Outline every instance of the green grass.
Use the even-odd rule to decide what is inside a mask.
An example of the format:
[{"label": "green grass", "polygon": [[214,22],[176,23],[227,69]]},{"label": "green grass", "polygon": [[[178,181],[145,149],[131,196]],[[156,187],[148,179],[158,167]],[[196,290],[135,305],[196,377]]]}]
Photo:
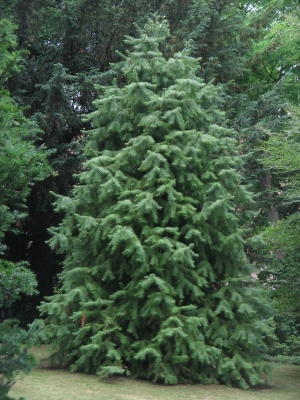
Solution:
[{"label": "green grass", "polygon": [[[10,392],[10,395],[17,398],[23,396],[28,400],[143,400],[174,400],[179,399],[192,400],[300,400],[300,366],[273,364],[272,377],[273,387],[269,389],[252,390],[244,391],[219,385],[185,385],[169,386],[155,385],[144,381],[125,378],[115,378],[103,381],[96,376],[69,372],[65,370],[49,369],[46,363],[42,361],[39,367],[30,375],[21,380],[18,380]],[[34,353],[41,360],[45,354],[45,348],[41,348]]]}]

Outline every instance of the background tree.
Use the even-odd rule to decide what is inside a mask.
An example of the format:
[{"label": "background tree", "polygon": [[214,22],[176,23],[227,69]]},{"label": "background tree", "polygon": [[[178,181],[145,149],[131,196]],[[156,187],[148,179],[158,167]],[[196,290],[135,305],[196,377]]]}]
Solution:
[{"label": "background tree", "polygon": [[17,36],[19,49],[26,50],[23,54],[23,68],[21,73],[7,83],[14,99],[26,107],[26,116],[37,122],[44,133],[39,144],[44,143],[47,148],[53,150],[50,162],[56,174],[34,185],[27,202],[29,216],[24,227],[23,235],[10,235],[6,237],[8,247],[15,250],[10,252],[9,256],[12,261],[27,259],[36,273],[40,286],[41,297],[52,293],[54,277],[61,268],[60,263],[61,259],[44,244],[49,237],[47,228],[60,222],[61,214],[54,214],[51,204],[53,200],[49,194],[49,190],[66,196],[76,181],[72,175],[81,171],[80,166],[84,159],[78,140],[90,126],[82,121],[82,114],[93,111],[92,101],[98,96],[94,83],[107,84],[111,80],[109,64],[118,60],[117,50],[123,52],[124,48],[123,38],[125,34],[134,34],[133,21],[143,24],[152,13],[157,12],[169,20],[173,36],[166,41],[166,54],[172,55],[183,46],[185,41],[191,37],[194,41],[192,52],[196,56],[202,58],[201,73],[206,82],[214,78],[216,83],[223,84],[241,75],[246,69],[246,55],[252,30],[245,22],[247,14],[241,2],[204,0],[190,1],[166,0],[156,1],[99,1],[91,0],[48,1],[0,0],[1,14],[7,16],[18,25]]},{"label": "background tree", "polygon": [[269,267],[261,275],[264,279],[271,275],[273,279],[267,282],[277,290],[272,292],[273,296],[277,298],[280,311],[295,311],[299,309],[297,302],[298,294],[299,271],[296,254],[298,250],[297,235],[299,204],[299,195],[298,170],[299,158],[298,154],[299,144],[299,100],[298,96],[299,88],[298,79],[299,67],[298,63],[299,57],[295,49],[299,40],[297,27],[299,23],[299,3],[292,1],[274,2],[271,7],[276,6],[276,16],[263,36],[254,49],[257,61],[263,66],[260,73],[260,80],[263,74],[270,87],[269,93],[276,91],[280,96],[277,111],[277,119],[281,124],[274,123],[266,132],[268,139],[265,143],[261,143],[259,147],[262,154],[261,161],[269,176],[268,194],[273,204],[274,211],[276,215],[275,224],[268,226],[264,235],[268,244],[267,248],[269,257],[266,261]]},{"label": "background tree", "polygon": [[0,160],[0,255],[0,307],[1,311],[0,326],[0,399],[9,399],[8,392],[18,374],[29,373],[36,364],[35,358],[27,353],[27,346],[34,343],[33,330],[26,331],[19,328],[17,321],[11,320],[11,308],[13,303],[20,298],[20,294],[33,294],[37,285],[33,272],[26,268],[26,263],[17,264],[4,260],[7,250],[4,244],[7,232],[16,233],[21,228],[22,222],[26,214],[26,199],[34,182],[42,179],[51,172],[47,162],[47,154],[42,148],[37,149],[35,143],[39,131],[35,123],[25,118],[21,110],[12,99],[9,92],[5,87],[7,79],[10,75],[19,71],[18,64],[20,60],[19,52],[14,50],[16,43],[16,36],[12,33],[15,27],[7,20],[0,20]]},{"label": "background tree", "polygon": [[35,143],[39,131],[36,125],[32,122],[24,117],[23,113],[12,100],[9,93],[4,87],[5,82],[11,73],[18,70],[17,64],[20,59],[18,51],[8,51],[15,46],[16,37],[13,34],[13,26],[7,19],[0,22],[1,47],[0,70],[1,74],[0,89],[1,96],[0,101],[0,185],[1,189],[0,200],[0,213],[1,217],[0,234],[0,239],[3,239],[4,234],[11,228],[13,224],[18,228],[21,224],[21,220],[25,215],[25,203],[31,187],[33,183],[44,178],[50,171],[47,164],[47,154],[43,148],[37,149]]},{"label": "background tree", "polygon": [[267,324],[259,319],[258,312],[262,305],[255,285],[250,276],[251,267],[247,264],[239,221],[251,203],[251,197],[241,182],[239,171],[242,167],[234,132],[226,127],[223,113],[218,110],[219,96],[215,86],[205,83],[195,74],[199,69],[199,60],[190,56],[188,48],[166,59],[160,49],[164,49],[169,32],[166,21],[158,18],[148,23],[137,39],[127,36],[126,43],[134,48],[115,68],[124,75],[125,84],[102,88],[103,93],[95,103],[98,109],[87,117],[92,120],[94,129],[88,132],[86,152],[89,157],[79,178],[81,183],[74,187],[71,197],[57,196],[56,209],[66,213],[60,226],[52,229],[51,246],[66,255],[61,276],[62,287],[40,307],[47,316],[46,323],[57,348],[57,355],[73,368],[105,376],[125,373],[159,382],[174,384],[180,382],[218,382],[246,387],[260,383],[265,369],[260,360],[265,347],[263,336],[269,333]]},{"label": "background tree", "polygon": [[[276,331],[280,344],[271,350],[271,356],[280,355],[280,360],[287,360],[299,363],[300,350],[299,341],[299,304],[297,300],[299,296],[299,272],[297,256],[299,246],[297,242],[299,219],[298,214],[299,210],[298,169],[299,159],[298,154],[299,140],[298,136],[299,124],[298,73],[299,75],[298,56],[295,50],[299,41],[297,26],[299,22],[299,3],[294,1],[280,1],[268,2],[260,1],[255,12],[262,22],[261,33],[253,48],[252,57],[252,78],[258,87],[265,88],[262,93],[265,103],[271,105],[274,111],[273,116],[268,118],[269,122],[264,128],[265,140],[256,142],[256,151],[259,156],[259,163],[265,172],[262,182],[265,189],[265,199],[261,206],[259,230],[263,233],[266,245],[265,249],[256,254],[257,266],[263,269],[259,275],[264,284],[269,290],[270,299],[274,300],[275,310]],[[263,113],[265,107],[257,112]],[[268,215],[271,219],[268,223]]]}]

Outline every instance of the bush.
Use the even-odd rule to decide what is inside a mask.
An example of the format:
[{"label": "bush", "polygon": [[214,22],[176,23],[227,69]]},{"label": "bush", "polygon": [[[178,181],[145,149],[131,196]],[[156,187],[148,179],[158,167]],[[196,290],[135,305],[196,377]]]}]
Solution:
[{"label": "bush", "polygon": [[20,328],[17,321],[13,320],[7,320],[0,324],[0,400],[14,400],[7,395],[11,387],[15,382],[16,377],[20,375],[29,374],[37,364],[37,361],[33,355],[28,353],[28,348],[34,345],[36,341],[35,328],[33,325],[27,331]]},{"label": "bush", "polygon": [[274,333],[272,340],[268,342],[269,349],[265,357],[266,360],[274,362],[287,363],[291,363],[296,365],[300,365],[300,323],[299,318],[291,313],[277,313],[271,320],[271,326],[273,327]]}]

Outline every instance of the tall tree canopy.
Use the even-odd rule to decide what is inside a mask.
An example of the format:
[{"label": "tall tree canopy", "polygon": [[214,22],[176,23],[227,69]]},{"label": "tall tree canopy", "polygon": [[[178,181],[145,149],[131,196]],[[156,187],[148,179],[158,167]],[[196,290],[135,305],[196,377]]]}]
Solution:
[{"label": "tall tree canopy", "polygon": [[46,323],[57,348],[57,354],[75,369],[96,373],[102,376],[125,374],[171,384],[182,382],[220,382],[245,388],[262,382],[265,368],[260,360],[265,347],[264,340],[269,328],[259,317],[258,310],[261,306],[260,296],[250,276],[251,269],[245,256],[240,219],[247,217],[247,211],[253,200],[241,182],[239,171],[242,167],[234,131],[227,128],[223,113],[218,108],[220,99],[217,87],[206,83],[198,76],[199,60],[190,56],[189,46],[171,57],[164,57],[169,31],[167,21],[157,18],[139,30],[139,38],[127,36],[125,42],[131,49],[123,61],[114,67],[121,84],[115,79],[112,86],[98,87],[102,94],[95,102],[96,110],[86,118],[93,124],[85,151],[89,159],[70,197],[57,196],[56,210],[64,212],[65,216],[60,226],[52,228],[51,247],[66,254],[59,292],[42,304],[41,309],[46,316]]},{"label": "tall tree canopy", "polygon": [[13,32],[14,26],[7,20],[0,20],[0,47],[1,51],[0,62],[0,189],[0,248],[2,253],[5,248],[1,243],[6,232],[14,226],[21,226],[21,220],[25,214],[25,207],[26,199],[34,182],[41,180],[50,172],[47,163],[47,155],[43,148],[37,149],[35,143],[39,131],[37,126],[31,121],[25,118],[22,112],[12,99],[8,90],[5,89],[5,83],[8,77],[13,73],[18,71],[18,61],[20,61],[20,56],[18,52],[12,49],[16,46],[16,38]]},{"label": "tall tree canopy", "polygon": [[50,169],[47,160],[47,155],[43,148],[36,148],[37,135],[39,131],[38,126],[25,117],[19,106],[14,102],[5,86],[9,77],[19,71],[20,53],[15,50],[16,44],[16,37],[14,33],[15,26],[10,21],[3,19],[0,22],[0,283],[0,395],[1,399],[9,400],[8,392],[13,384],[17,375],[30,372],[36,365],[36,361],[32,354],[28,354],[26,346],[33,342],[33,331],[26,332],[18,327],[17,322],[9,319],[11,306],[19,298],[21,293],[26,294],[33,294],[37,285],[33,272],[26,268],[26,262],[17,264],[4,260],[8,250],[4,244],[7,232],[16,233],[20,228],[26,214],[26,199],[33,184],[50,174]]},{"label": "tall tree canopy", "polygon": [[[270,289],[271,296],[276,299],[276,305],[280,311],[300,315],[299,295],[300,281],[300,270],[297,256],[300,244],[298,239],[299,213],[299,124],[299,55],[297,51],[297,45],[300,39],[298,27],[300,14],[299,3],[295,1],[283,1],[263,2],[258,3],[264,11],[272,16],[269,21],[268,28],[263,31],[260,39],[255,45],[253,51],[254,61],[253,76],[261,87],[264,81],[266,86],[263,96],[268,99],[269,104],[273,104],[274,113],[269,124],[265,128],[266,141],[258,143],[258,151],[261,155],[260,160],[265,169],[268,183],[266,187],[267,194],[271,207],[270,212],[273,222],[261,228],[266,241],[265,256],[261,265],[264,270],[259,274]],[[277,95],[277,101],[273,102],[276,97],[271,95]]]},{"label": "tall tree canopy", "polygon": [[225,83],[240,76],[246,69],[246,55],[252,30],[245,22],[246,15],[245,8],[237,1],[198,0],[194,1],[170,0],[132,1],[60,0],[34,1],[20,0],[0,0],[1,14],[13,20],[18,26],[17,35],[19,49],[26,50],[23,56],[24,67],[21,74],[8,82],[9,88],[14,98],[26,107],[26,116],[34,118],[44,133],[40,140],[52,151],[49,161],[56,173],[34,186],[28,199],[29,216],[23,235],[9,237],[7,241],[8,247],[18,249],[9,255],[14,262],[27,257],[40,282],[41,294],[51,294],[53,286],[53,278],[59,269],[59,259],[44,243],[48,238],[47,227],[59,223],[61,216],[53,213],[50,190],[67,196],[76,180],[73,175],[81,171],[80,166],[84,158],[79,139],[89,127],[89,123],[82,123],[81,115],[92,111],[92,102],[98,94],[94,87],[95,83],[107,84],[110,78],[109,64],[119,59],[116,50],[123,52],[124,48],[123,38],[125,34],[134,34],[133,22],[144,24],[148,17],[155,11],[169,20],[173,35],[166,42],[166,53],[171,55],[183,46],[185,41],[190,38],[194,40],[192,50],[194,55],[201,58],[201,74],[206,82],[215,79],[215,83]]}]

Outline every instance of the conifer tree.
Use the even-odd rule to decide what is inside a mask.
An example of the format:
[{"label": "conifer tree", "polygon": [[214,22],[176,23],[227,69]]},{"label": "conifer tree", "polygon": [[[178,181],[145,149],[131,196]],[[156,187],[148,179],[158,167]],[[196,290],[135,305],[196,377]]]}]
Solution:
[{"label": "conifer tree", "polygon": [[268,332],[267,324],[258,317],[262,307],[259,294],[250,276],[251,269],[246,259],[240,219],[245,217],[252,201],[251,196],[242,184],[239,171],[242,167],[233,130],[227,128],[223,113],[218,109],[219,95],[216,87],[198,77],[199,60],[190,56],[188,46],[167,60],[162,53],[169,33],[167,21],[155,18],[142,29],[138,38],[127,36],[125,42],[133,49],[114,67],[122,71],[124,86],[114,81],[111,87],[102,87],[102,95],[95,102],[96,110],[86,118],[93,123],[86,148],[88,160],[70,197],[57,196],[56,210],[65,212],[65,216],[60,226],[52,228],[51,247],[65,254],[60,290],[41,304],[41,311],[46,317],[46,326],[57,349],[56,355],[75,370],[98,374],[102,377],[123,374],[169,384],[184,382],[220,383],[231,384],[246,388],[262,382],[265,368],[260,359],[265,348],[264,337]]},{"label": "conifer tree", "polygon": [[[98,95],[93,86],[95,81],[105,84],[109,79],[109,63],[117,61],[116,48],[124,53],[123,34],[134,35],[133,20],[143,25],[149,16],[156,12],[168,19],[173,34],[168,41],[168,50],[165,54],[172,54],[180,49],[187,38],[193,38],[193,54],[201,58],[201,75],[206,82],[215,77],[214,83],[225,83],[237,78],[245,70],[247,58],[245,56],[250,44],[249,28],[245,22],[248,6],[240,1],[195,0],[191,1],[171,0],[125,0],[119,1],[101,0],[30,0],[0,0],[0,14],[13,21],[17,26],[17,41],[23,57],[21,73],[6,82],[14,100],[25,107],[27,117],[33,117],[45,134],[40,136],[48,149],[54,149],[50,162],[57,174],[40,183],[35,184],[27,201],[28,217],[23,226],[23,234],[6,237],[7,247],[15,250],[8,253],[11,260],[18,261],[27,259],[37,276],[41,296],[53,294],[53,285],[57,271],[61,271],[60,257],[50,251],[44,243],[49,237],[46,230],[52,225],[57,225],[61,219],[61,214],[54,215],[49,194],[49,189],[63,195],[67,195],[74,182],[72,174],[77,173],[82,159],[78,149],[77,139],[81,130],[86,128],[81,119],[82,113],[88,113],[92,110],[91,103]],[[244,107],[244,100],[235,101]],[[229,118],[235,122],[236,118],[230,113]],[[239,85],[239,91],[244,91],[244,85]],[[232,109],[231,105],[226,105],[227,109]],[[77,150],[73,153],[75,144]]]}]

